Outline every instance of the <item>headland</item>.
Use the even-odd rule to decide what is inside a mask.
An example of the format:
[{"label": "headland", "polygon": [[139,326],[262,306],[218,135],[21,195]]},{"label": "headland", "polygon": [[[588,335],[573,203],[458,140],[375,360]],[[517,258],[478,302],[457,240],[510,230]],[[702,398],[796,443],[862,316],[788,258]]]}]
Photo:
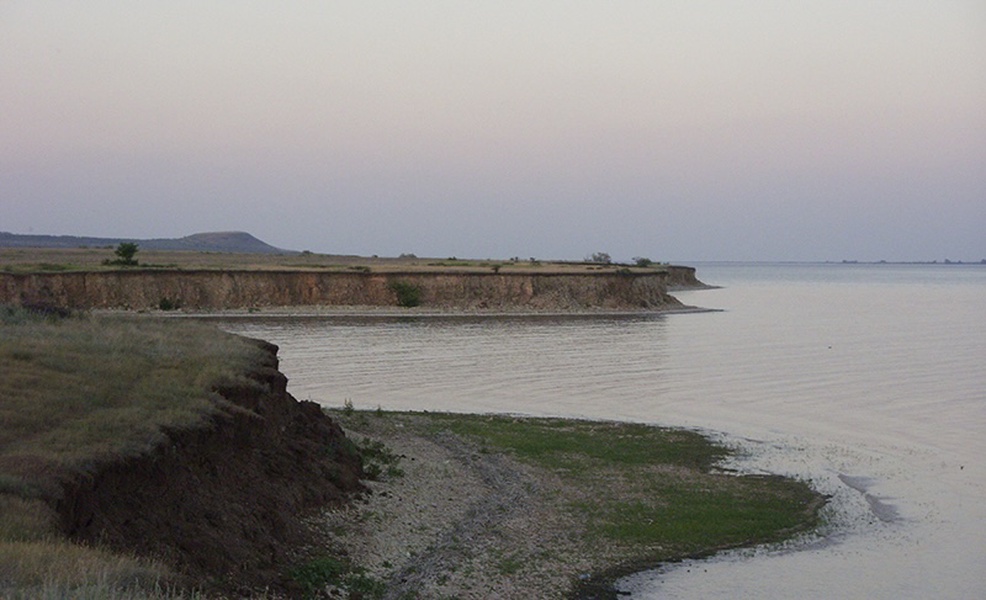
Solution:
[{"label": "headland", "polygon": [[105,249],[16,249],[0,249],[0,304],[88,309],[216,311],[225,309],[260,310],[277,307],[424,307],[439,310],[512,310],[557,311],[602,310],[673,310],[685,308],[667,290],[703,287],[691,267],[657,264],[638,266],[586,262],[436,259],[329,256],[301,253],[292,255],[146,251],[136,265],[106,264],[113,253]]}]

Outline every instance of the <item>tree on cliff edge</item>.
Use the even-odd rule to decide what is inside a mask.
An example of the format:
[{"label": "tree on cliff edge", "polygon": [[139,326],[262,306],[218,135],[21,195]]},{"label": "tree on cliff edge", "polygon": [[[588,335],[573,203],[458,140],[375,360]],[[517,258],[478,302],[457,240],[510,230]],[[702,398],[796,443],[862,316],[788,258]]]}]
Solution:
[{"label": "tree on cliff edge", "polygon": [[118,258],[110,263],[111,264],[127,266],[136,266],[139,262],[134,258],[139,249],[137,243],[129,242],[121,242],[114,252]]}]

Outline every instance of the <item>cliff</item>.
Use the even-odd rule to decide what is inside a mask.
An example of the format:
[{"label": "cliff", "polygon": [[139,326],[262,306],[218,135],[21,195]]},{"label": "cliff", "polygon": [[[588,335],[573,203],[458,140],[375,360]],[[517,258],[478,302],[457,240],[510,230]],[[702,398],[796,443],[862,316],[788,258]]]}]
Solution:
[{"label": "cliff", "polygon": [[286,378],[277,369],[276,346],[257,341],[267,349],[268,360],[251,373],[247,382],[217,390],[229,404],[200,428],[166,432],[168,441],[142,456],[104,464],[64,481],[60,497],[51,501],[61,520],[61,530],[73,540],[163,560],[196,584],[222,591],[272,587],[292,596],[297,595],[284,573],[297,563],[299,550],[316,542],[314,534],[301,518],[318,508],[344,501],[348,496],[363,489],[359,479],[363,474],[360,459],[340,427],[313,402],[298,402],[286,392]]},{"label": "cliff", "polygon": [[707,289],[715,287],[706,284],[699,280],[696,275],[696,270],[694,267],[675,265],[671,265],[666,268],[668,268],[667,289],[672,291],[676,290],[693,289]]},{"label": "cliff", "polygon": [[0,304],[37,305],[71,308],[151,309],[165,306],[201,310],[286,306],[398,306],[397,286],[414,289],[422,306],[435,308],[565,310],[594,309],[664,309],[681,307],[680,302],[666,292],[669,284],[694,286],[694,269],[677,267],[664,271],[616,271],[572,273],[410,271],[406,272],[328,272],[289,270],[171,270],[127,269],[110,271],[38,273],[0,273]]}]

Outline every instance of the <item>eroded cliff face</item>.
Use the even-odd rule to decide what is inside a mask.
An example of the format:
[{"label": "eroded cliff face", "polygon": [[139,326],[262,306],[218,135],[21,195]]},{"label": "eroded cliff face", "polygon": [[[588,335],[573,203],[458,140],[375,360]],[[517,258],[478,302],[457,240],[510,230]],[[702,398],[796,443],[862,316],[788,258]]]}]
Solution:
[{"label": "eroded cliff face", "polygon": [[297,401],[286,392],[286,378],[277,369],[276,346],[259,341],[268,351],[268,361],[249,374],[245,382],[217,390],[228,403],[204,425],[191,429],[166,432],[168,441],[143,456],[95,466],[90,472],[64,480],[61,495],[51,500],[65,534],[75,540],[165,561],[196,585],[222,592],[269,587],[291,597],[300,595],[285,573],[299,562],[300,550],[315,543],[318,537],[301,519],[316,509],[343,502],[364,489],[359,479],[363,476],[361,459],[337,423],[325,415],[317,404]]},{"label": "eroded cliff face", "polygon": [[666,292],[671,276],[679,286],[694,278],[694,269],[683,268],[691,272],[612,272],[579,274],[523,273],[461,273],[427,272],[388,273],[285,271],[171,271],[129,270],[97,272],[46,273],[23,274],[0,273],[0,303],[53,306],[70,308],[151,309],[166,305],[195,310],[206,310],[285,306],[395,306],[399,304],[395,284],[415,287],[419,292],[421,306],[437,308],[567,310],[586,309],[662,309],[680,307],[680,303]]},{"label": "eroded cliff face", "polygon": [[672,290],[695,289],[701,289],[713,287],[706,284],[699,280],[696,275],[695,267],[672,265],[668,267],[667,289]]}]

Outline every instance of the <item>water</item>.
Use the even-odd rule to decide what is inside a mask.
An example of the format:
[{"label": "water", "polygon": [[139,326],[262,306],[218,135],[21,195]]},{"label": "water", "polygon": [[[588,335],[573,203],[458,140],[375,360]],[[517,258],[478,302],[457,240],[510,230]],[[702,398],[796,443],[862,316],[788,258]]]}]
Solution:
[{"label": "water", "polygon": [[980,598],[986,584],[986,267],[972,266],[698,264],[700,279],[724,288],[676,293],[685,302],[722,311],[647,317],[253,318],[223,322],[225,328],[278,343],[290,391],[297,397],[339,407],[347,400],[362,408],[503,412],[627,420],[702,428],[745,450],[739,468],[801,476],[832,497],[822,535],[777,547],[732,552],[712,559],[644,573],[619,582],[635,598]]}]

